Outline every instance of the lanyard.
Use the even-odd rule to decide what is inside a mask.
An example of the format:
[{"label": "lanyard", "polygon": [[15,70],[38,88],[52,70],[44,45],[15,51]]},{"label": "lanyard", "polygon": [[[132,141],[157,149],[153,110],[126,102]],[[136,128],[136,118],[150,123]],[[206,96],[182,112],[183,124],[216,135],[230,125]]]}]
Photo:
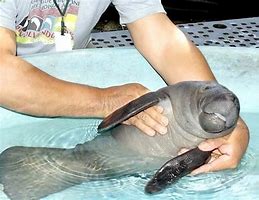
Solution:
[{"label": "lanyard", "polygon": [[65,15],[68,7],[68,5],[70,1],[71,0],[66,0],[66,2],[63,12],[57,3],[56,0],[53,0],[54,3],[56,7],[61,15],[62,19],[61,17],[61,35],[64,35],[66,27],[65,25],[64,18]]}]

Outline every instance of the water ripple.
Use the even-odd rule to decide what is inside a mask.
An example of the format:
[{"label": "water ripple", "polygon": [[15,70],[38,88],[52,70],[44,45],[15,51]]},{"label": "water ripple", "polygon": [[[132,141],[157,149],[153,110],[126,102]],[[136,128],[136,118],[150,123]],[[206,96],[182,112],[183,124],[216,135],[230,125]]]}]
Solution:
[{"label": "water ripple", "polygon": [[[156,195],[151,196],[144,193],[144,188],[150,177],[150,175],[142,174],[139,176],[131,176],[115,179],[87,182],[77,185],[76,185],[61,192],[51,195],[45,199],[51,200],[58,199],[71,199],[75,200],[90,199],[119,199],[153,199],[193,199],[206,200],[211,198],[214,199],[225,198],[227,194],[232,194],[234,199],[242,199],[247,193],[247,188],[252,187],[249,181],[244,181],[256,165],[256,159],[252,149],[249,149],[237,169],[232,170],[228,170],[212,173],[203,174],[196,176],[188,176],[184,177],[175,184],[171,186],[161,193]],[[69,119],[58,119],[20,127],[11,131],[7,130],[9,134],[13,134],[12,137],[19,133],[22,137],[22,142],[18,145],[33,146],[56,147],[63,148],[72,148],[76,145],[92,139],[97,135],[97,127],[100,121],[95,119],[82,120],[77,119],[73,120]],[[231,199],[229,195],[227,199]]]},{"label": "water ripple", "polygon": [[97,127],[101,120],[91,119],[55,119],[57,120],[50,121],[34,124],[29,132],[33,132],[34,128],[37,130],[37,134],[33,134],[27,135],[25,140],[29,144],[25,146],[33,146],[53,147],[66,148],[72,148],[79,143],[83,143],[89,140],[91,140],[96,136],[97,132]]},{"label": "water ripple", "polygon": [[233,195],[228,197],[228,199],[241,199],[245,196],[247,187],[244,183],[244,177],[252,171],[255,165],[255,159],[252,151],[248,151],[237,169],[233,170],[227,170],[218,172],[203,174],[196,176],[187,176],[178,181],[176,184],[172,185],[160,194],[151,196],[144,193],[144,188],[150,177],[150,175],[143,174],[142,176],[130,176],[117,179],[113,179],[101,181],[86,182],[57,194],[51,195],[51,199],[68,197],[70,195],[74,195],[74,199],[116,199],[120,196],[120,199],[176,199],[174,200],[193,199],[206,200],[211,198],[217,199],[225,197],[227,193]]}]

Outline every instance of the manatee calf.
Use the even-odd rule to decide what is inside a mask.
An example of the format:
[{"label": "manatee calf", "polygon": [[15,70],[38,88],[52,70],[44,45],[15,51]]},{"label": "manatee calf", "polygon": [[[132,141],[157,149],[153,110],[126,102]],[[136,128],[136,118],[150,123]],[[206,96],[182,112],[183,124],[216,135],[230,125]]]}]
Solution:
[{"label": "manatee calf", "polygon": [[[236,96],[230,91],[216,82],[188,81],[165,87],[155,92],[151,92],[142,96],[119,109],[103,120],[97,129],[101,133],[92,140],[78,145],[71,149],[26,147],[10,147],[0,154],[0,181],[8,197],[12,199],[38,199],[65,189],[85,181],[93,181],[143,173],[149,173],[159,169],[155,175],[148,183],[145,189],[146,193],[154,193],[163,189],[173,182],[206,162],[211,153],[198,150],[197,145],[205,139],[224,136],[233,130],[239,117],[239,102]],[[168,133],[162,136],[158,134],[152,138],[142,133],[136,128],[132,126],[122,125],[121,122],[153,105],[159,105],[164,107],[164,114],[169,118]],[[183,147],[192,149],[177,157],[177,152]]]}]

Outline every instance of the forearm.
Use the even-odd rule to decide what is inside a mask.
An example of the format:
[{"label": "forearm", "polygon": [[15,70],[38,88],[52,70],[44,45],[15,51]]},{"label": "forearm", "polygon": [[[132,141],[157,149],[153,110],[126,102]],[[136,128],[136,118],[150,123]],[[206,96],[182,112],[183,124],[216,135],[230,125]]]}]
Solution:
[{"label": "forearm", "polygon": [[[128,25],[137,48],[164,79],[169,84],[173,84],[177,82],[189,80],[216,80],[205,58],[198,48],[189,40],[185,36],[169,19],[166,15],[158,13],[139,20],[133,23]],[[242,151],[245,151],[249,140],[249,131],[244,121],[240,118],[237,126],[234,130],[229,140],[242,140]],[[156,38],[158,34],[161,38]]]},{"label": "forearm", "polygon": [[244,121],[243,121],[241,117],[240,117],[237,123],[237,125],[236,127],[229,136],[228,141],[230,143],[237,144],[233,147],[239,149],[230,149],[234,152],[236,152],[236,154],[234,157],[234,158],[238,159],[234,162],[238,164],[243,155],[246,150],[248,146],[250,134],[249,136],[249,130],[247,126]]},{"label": "forearm", "polygon": [[72,83],[57,79],[38,69],[22,59],[15,56],[6,54],[0,56],[0,105],[7,108],[23,113],[39,116],[76,116],[80,117],[82,116],[103,117],[103,104],[100,97],[104,91],[98,88]]},{"label": "forearm", "polygon": [[[137,48],[164,79],[168,84],[172,84],[180,81],[189,80],[214,80],[215,78],[210,69],[204,57],[196,46],[192,44],[178,28],[163,14],[154,14],[156,15],[147,16],[146,19],[139,20],[133,23],[128,25]],[[152,30],[147,27],[154,27]],[[149,24],[151,22],[152,26]],[[159,35],[159,38],[156,37]]]}]

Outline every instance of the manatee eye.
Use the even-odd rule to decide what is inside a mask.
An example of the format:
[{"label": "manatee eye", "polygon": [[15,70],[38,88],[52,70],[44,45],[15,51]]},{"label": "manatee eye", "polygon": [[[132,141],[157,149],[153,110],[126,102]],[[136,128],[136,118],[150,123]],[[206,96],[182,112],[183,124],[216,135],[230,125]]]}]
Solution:
[{"label": "manatee eye", "polygon": [[219,133],[225,130],[226,128],[226,118],[220,114],[218,113],[210,113],[202,112],[199,116],[199,121],[201,126],[206,132],[213,133]]},{"label": "manatee eye", "polygon": [[201,91],[204,91],[212,89],[214,87],[211,85],[206,85],[202,87],[201,86]]},{"label": "manatee eye", "polygon": [[211,86],[206,86],[202,89],[205,90],[207,90],[211,88]]}]

